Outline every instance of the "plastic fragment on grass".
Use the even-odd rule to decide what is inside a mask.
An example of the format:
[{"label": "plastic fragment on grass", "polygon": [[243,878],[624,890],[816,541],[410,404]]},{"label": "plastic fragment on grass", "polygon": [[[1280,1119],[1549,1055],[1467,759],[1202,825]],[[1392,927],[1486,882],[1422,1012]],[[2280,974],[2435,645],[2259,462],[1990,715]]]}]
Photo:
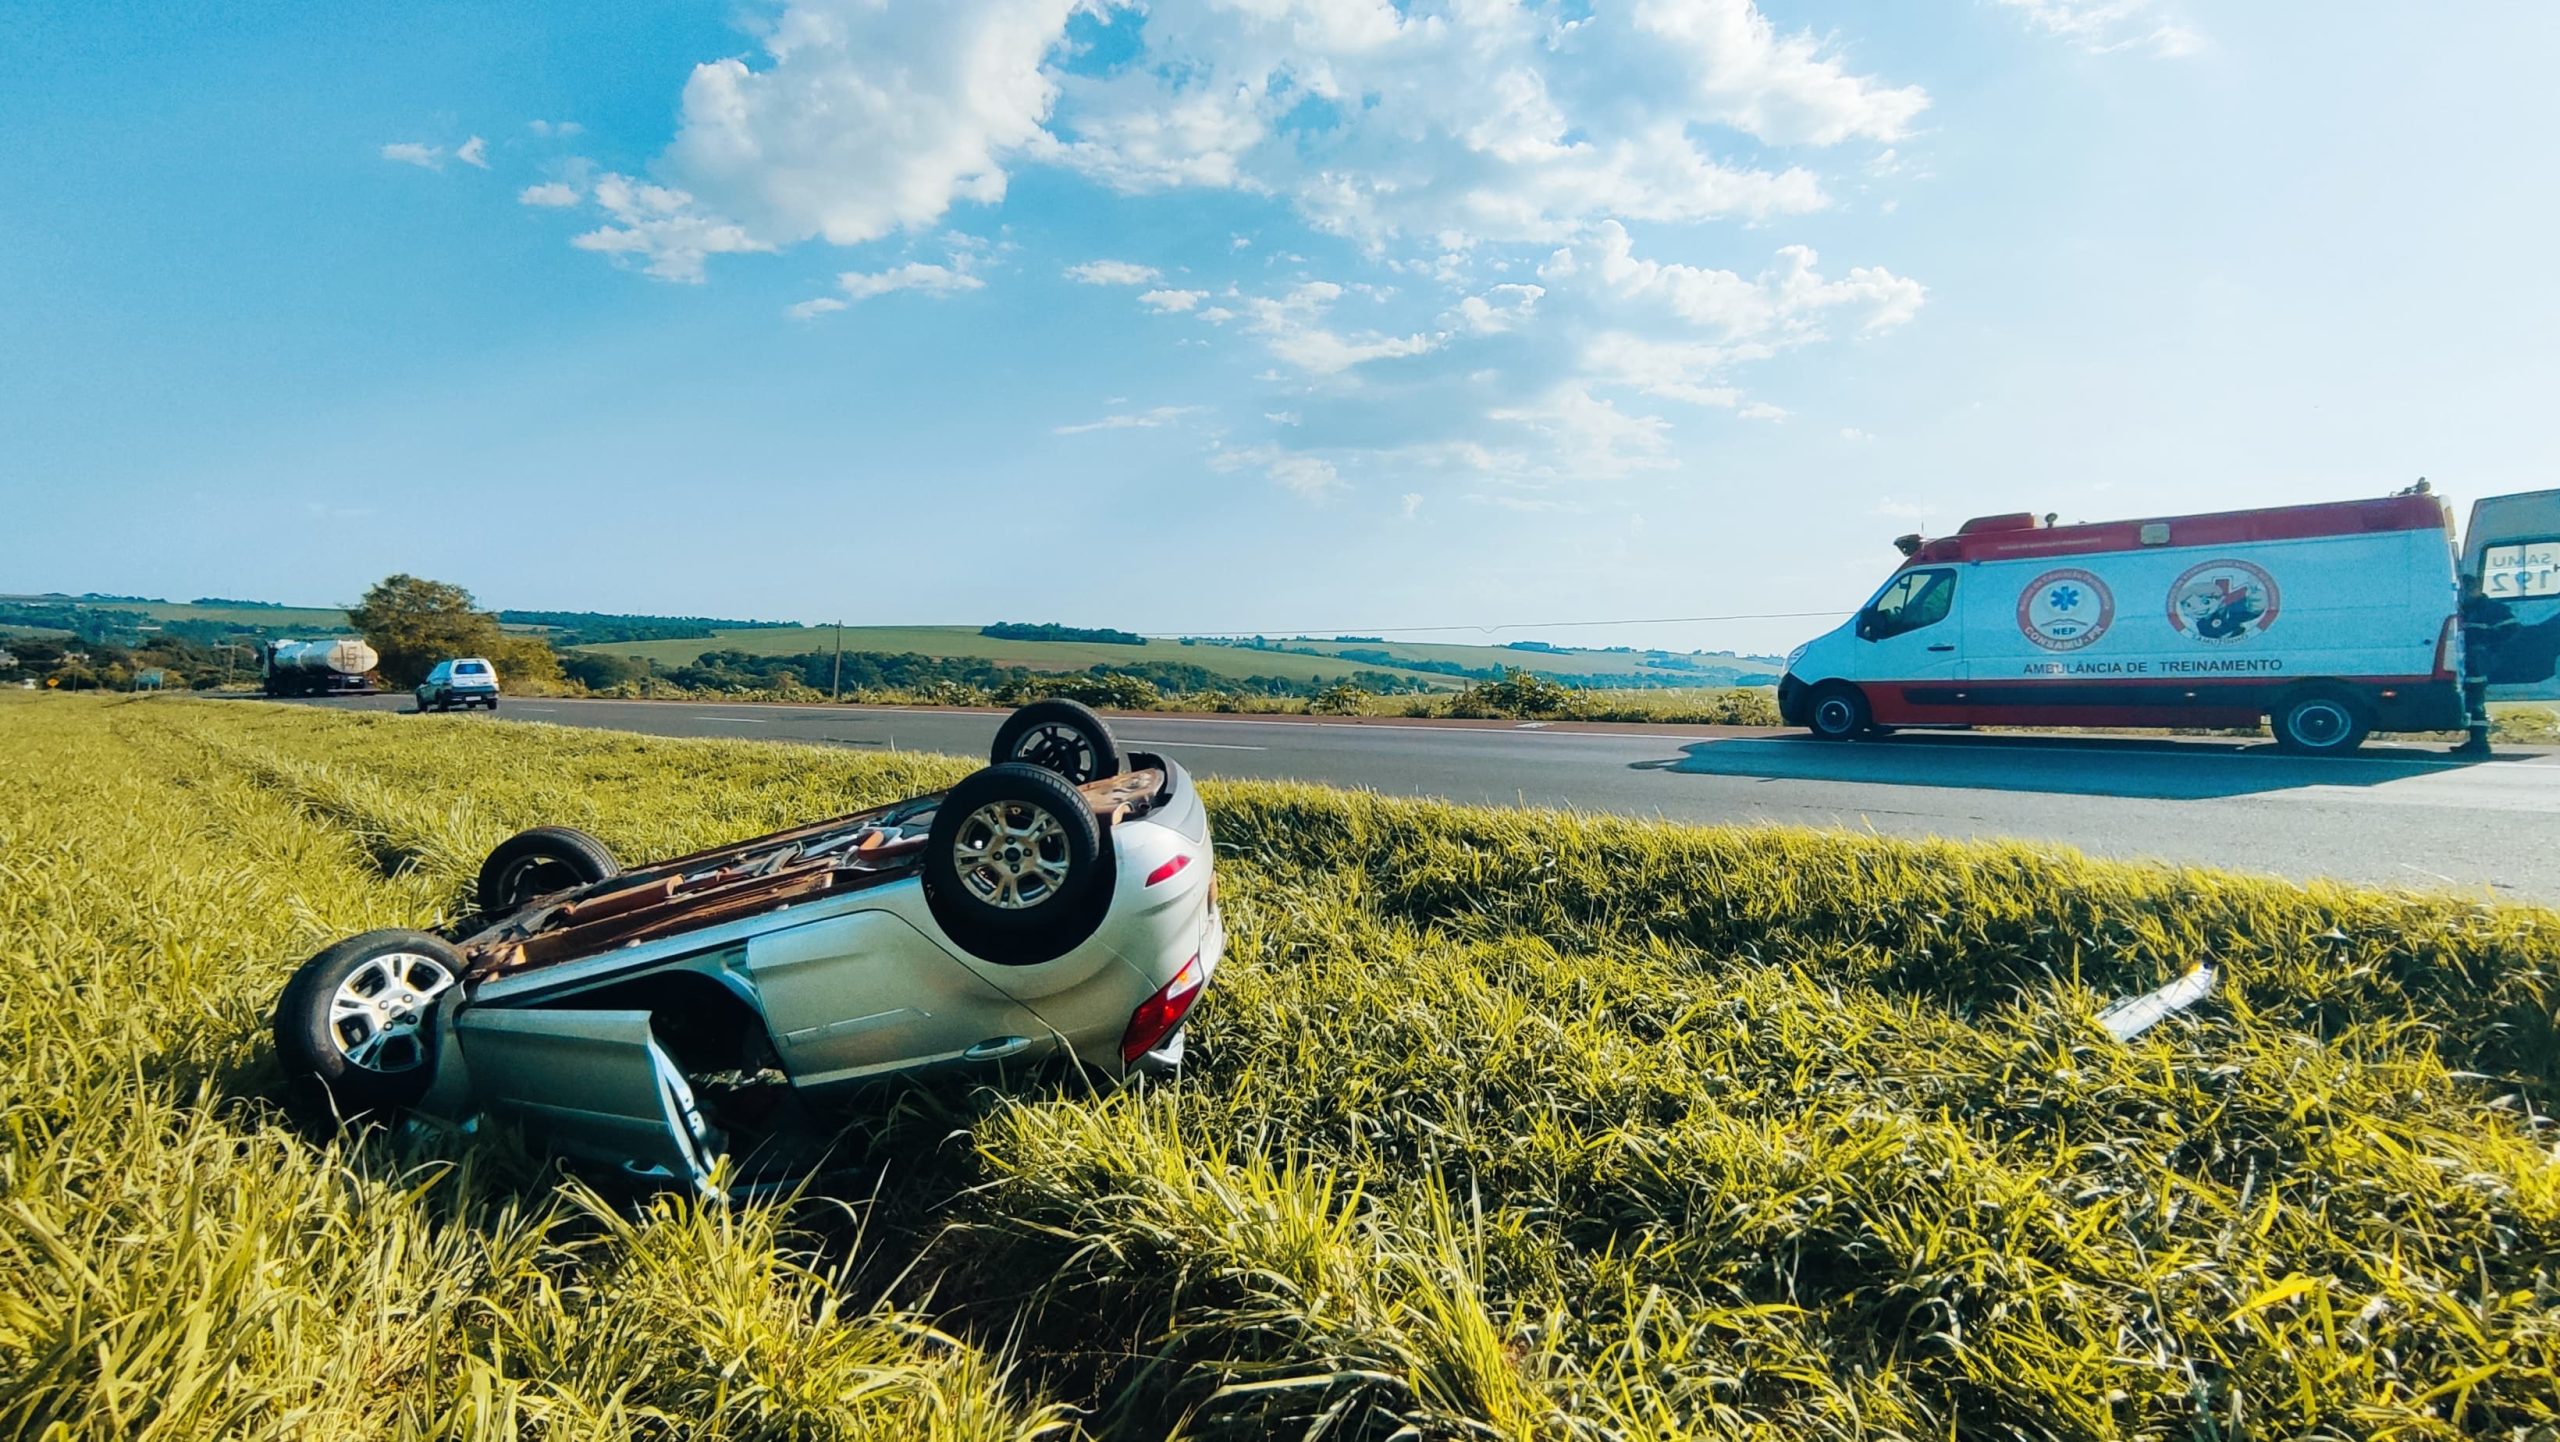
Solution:
[{"label": "plastic fragment on grass", "polygon": [[2100,1011],[2098,1021],[2117,1042],[2131,1042],[2160,1021],[2184,1011],[2210,994],[2216,974],[2210,967],[2199,965],[2193,971],[2144,995],[2120,1000]]}]

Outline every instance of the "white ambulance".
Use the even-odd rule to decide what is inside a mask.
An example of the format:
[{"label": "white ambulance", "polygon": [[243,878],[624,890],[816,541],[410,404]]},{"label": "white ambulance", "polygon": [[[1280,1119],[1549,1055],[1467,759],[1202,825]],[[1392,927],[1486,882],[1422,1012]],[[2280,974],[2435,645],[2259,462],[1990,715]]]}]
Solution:
[{"label": "white ambulance", "polygon": [[2287,751],[2344,755],[2373,731],[2460,730],[2466,722],[2465,671],[2492,696],[2552,695],[2560,634],[2560,491],[2492,498],[2475,507],[2466,547],[2457,552],[2449,508],[2423,491],[2384,498],[2201,515],[2057,526],[2024,513],[1976,518],[1943,539],[1902,538],[1906,562],[1852,619],[1792,653],[1777,693],[1783,717],[1825,739],[1851,739],[1898,726],[2251,727],[2265,717]]}]

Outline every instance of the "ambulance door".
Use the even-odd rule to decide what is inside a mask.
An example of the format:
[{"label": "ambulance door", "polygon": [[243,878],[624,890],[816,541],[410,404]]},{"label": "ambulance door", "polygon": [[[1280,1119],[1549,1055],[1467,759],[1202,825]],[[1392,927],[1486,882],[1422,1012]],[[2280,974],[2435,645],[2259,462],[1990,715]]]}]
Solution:
[{"label": "ambulance door", "polygon": [[2560,490],[2483,498],[2475,503],[2465,537],[2461,563],[2468,669],[2489,679],[2491,699],[2560,699]]},{"label": "ambulance door", "polygon": [[1889,723],[1930,720],[1933,708],[1953,707],[1962,664],[1961,625],[1955,609],[1959,577],[1956,567],[1907,569],[1897,574],[1856,618],[1857,660],[1855,669],[1877,720]]}]

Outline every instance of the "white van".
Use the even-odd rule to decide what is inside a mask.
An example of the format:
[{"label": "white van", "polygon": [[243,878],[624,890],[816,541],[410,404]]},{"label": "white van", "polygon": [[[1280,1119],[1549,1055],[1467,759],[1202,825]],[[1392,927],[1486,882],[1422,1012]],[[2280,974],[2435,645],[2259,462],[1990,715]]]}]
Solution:
[{"label": "white van", "polygon": [[2482,501],[2459,565],[2447,506],[2423,491],[2380,499],[2056,527],[2025,513],[1972,519],[1950,538],[1903,538],[1906,561],[1854,618],[1793,652],[1777,693],[1782,716],[1826,739],[1850,739],[1895,726],[2246,727],[2268,717],[2283,748],[2313,755],[2351,752],[2369,732],[2463,728],[2465,619],[2472,621],[2473,671],[2505,696],[2551,687],[2560,625],[2560,491]]}]

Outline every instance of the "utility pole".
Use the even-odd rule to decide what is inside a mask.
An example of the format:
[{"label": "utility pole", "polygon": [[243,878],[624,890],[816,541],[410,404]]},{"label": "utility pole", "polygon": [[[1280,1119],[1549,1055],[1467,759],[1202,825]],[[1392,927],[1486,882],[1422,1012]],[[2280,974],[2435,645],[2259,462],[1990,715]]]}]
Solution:
[{"label": "utility pole", "polygon": [[836,625],[836,640],[832,688],[832,701],[841,703],[841,671],[843,651],[843,624],[840,618]]}]

